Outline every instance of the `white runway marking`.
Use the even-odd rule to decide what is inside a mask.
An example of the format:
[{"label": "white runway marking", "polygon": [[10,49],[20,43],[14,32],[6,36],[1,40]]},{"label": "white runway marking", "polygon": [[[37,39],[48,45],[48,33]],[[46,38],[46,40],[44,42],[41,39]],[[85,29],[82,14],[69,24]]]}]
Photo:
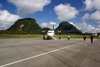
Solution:
[{"label": "white runway marking", "polygon": [[[13,62],[3,65],[0,66],[0,67],[4,67],[14,64],[24,61],[35,58],[41,56],[51,53],[58,51],[62,49],[63,49],[75,46],[81,44],[85,43],[84,42],[80,42],[82,43],[79,43],[68,46],[61,48],[57,49],[44,53],[37,55],[27,58]],[[88,42],[88,41],[87,40],[87,42]]]}]

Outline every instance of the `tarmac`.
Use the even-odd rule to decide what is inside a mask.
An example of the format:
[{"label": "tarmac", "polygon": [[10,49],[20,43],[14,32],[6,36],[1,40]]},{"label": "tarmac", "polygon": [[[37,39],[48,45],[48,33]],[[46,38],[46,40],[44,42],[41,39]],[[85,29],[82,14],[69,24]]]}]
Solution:
[{"label": "tarmac", "polygon": [[51,40],[44,40],[41,38],[18,38],[20,39],[14,38],[16,39],[0,39],[0,67],[100,67],[100,40],[98,39],[94,39],[93,43],[90,42],[90,39],[86,39],[86,40],[85,44],[83,39],[73,39],[67,40],[67,38],[63,39]]}]

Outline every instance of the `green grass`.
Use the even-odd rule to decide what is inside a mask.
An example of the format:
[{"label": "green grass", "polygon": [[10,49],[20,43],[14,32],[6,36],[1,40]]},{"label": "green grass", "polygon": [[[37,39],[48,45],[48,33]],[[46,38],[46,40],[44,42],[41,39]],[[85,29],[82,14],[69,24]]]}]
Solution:
[{"label": "green grass", "polygon": [[[70,38],[83,38],[83,35],[70,35]],[[61,38],[67,38],[68,35],[60,35]],[[89,39],[90,37],[90,35],[86,35],[86,38]],[[96,39],[100,39],[99,37],[93,37]],[[59,38],[59,36],[57,35],[54,36],[57,38]]]},{"label": "green grass", "polygon": [[[70,38],[83,38],[83,35],[70,35]],[[63,35],[63,38],[67,38],[68,35]],[[91,36],[88,35],[85,37],[89,38]]]},{"label": "green grass", "polygon": [[44,35],[14,35],[16,34],[12,35],[6,34],[4,35],[5,34],[1,35],[0,34],[0,38],[40,38]]},{"label": "green grass", "polygon": [[[42,35],[24,35],[12,34],[2,34],[1,36],[0,34],[0,38],[42,38],[44,36]],[[70,35],[70,38],[83,38],[83,35]],[[67,38],[68,35],[60,35],[61,38]],[[59,35],[55,35],[55,38],[59,38]],[[90,35],[86,35],[87,38],[90,38]],[[100,39],[99,37],[93,37],[96,39]],[[46,35],[45,36],[46,38]]]}]

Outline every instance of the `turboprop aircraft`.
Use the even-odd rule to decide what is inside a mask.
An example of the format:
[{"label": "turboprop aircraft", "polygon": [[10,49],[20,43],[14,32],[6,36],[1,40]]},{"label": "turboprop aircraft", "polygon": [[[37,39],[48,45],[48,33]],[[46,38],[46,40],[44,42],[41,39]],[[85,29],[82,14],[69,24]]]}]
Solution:
[{"label": "turboprop aircraft", "polygon": [[54,30],[48,30],[47,33],[46,39],[52,39],[56,40],[56,39],[55,36],[54,38],[55,34]]},{"label": "turboprop aircraft", "polygon": [[[48,30],[47,32],[46,39],[52,39],[56,40],[57,39],[53,36],[55,36],[54,25],[53,23],[53,30]],[[43,35],[43,39],[45,39],[45,31],[42,31]]]},{"label": "turboprop aircraft", "polygon": [[43,39],[47,39],[52,39],[56,40],[55,36],[54,38],[55,34],[55,31],[53,30],[48,30],[46,34],[47,34],[46,37],[46,38],[45,37],[45,31],[42,31],[43,37]]}]

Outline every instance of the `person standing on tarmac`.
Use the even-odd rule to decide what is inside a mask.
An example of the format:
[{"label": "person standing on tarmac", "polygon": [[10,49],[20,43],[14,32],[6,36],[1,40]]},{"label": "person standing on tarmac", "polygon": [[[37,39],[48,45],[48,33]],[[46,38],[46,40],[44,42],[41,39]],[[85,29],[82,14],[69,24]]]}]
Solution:
[{"label": "person standing on tarmac", "polygon": [[85,44],[86,37],[85,34],[83,37],[84,41]]},{"label": "person standing on tarmac", "polygon": [[68,40],[70,40],[70,36],[68,34]]},{"label": "person standing on tarmac", "polygon": [[93,35],[90,36],[91,42],[92,44],[93,42]]}]

